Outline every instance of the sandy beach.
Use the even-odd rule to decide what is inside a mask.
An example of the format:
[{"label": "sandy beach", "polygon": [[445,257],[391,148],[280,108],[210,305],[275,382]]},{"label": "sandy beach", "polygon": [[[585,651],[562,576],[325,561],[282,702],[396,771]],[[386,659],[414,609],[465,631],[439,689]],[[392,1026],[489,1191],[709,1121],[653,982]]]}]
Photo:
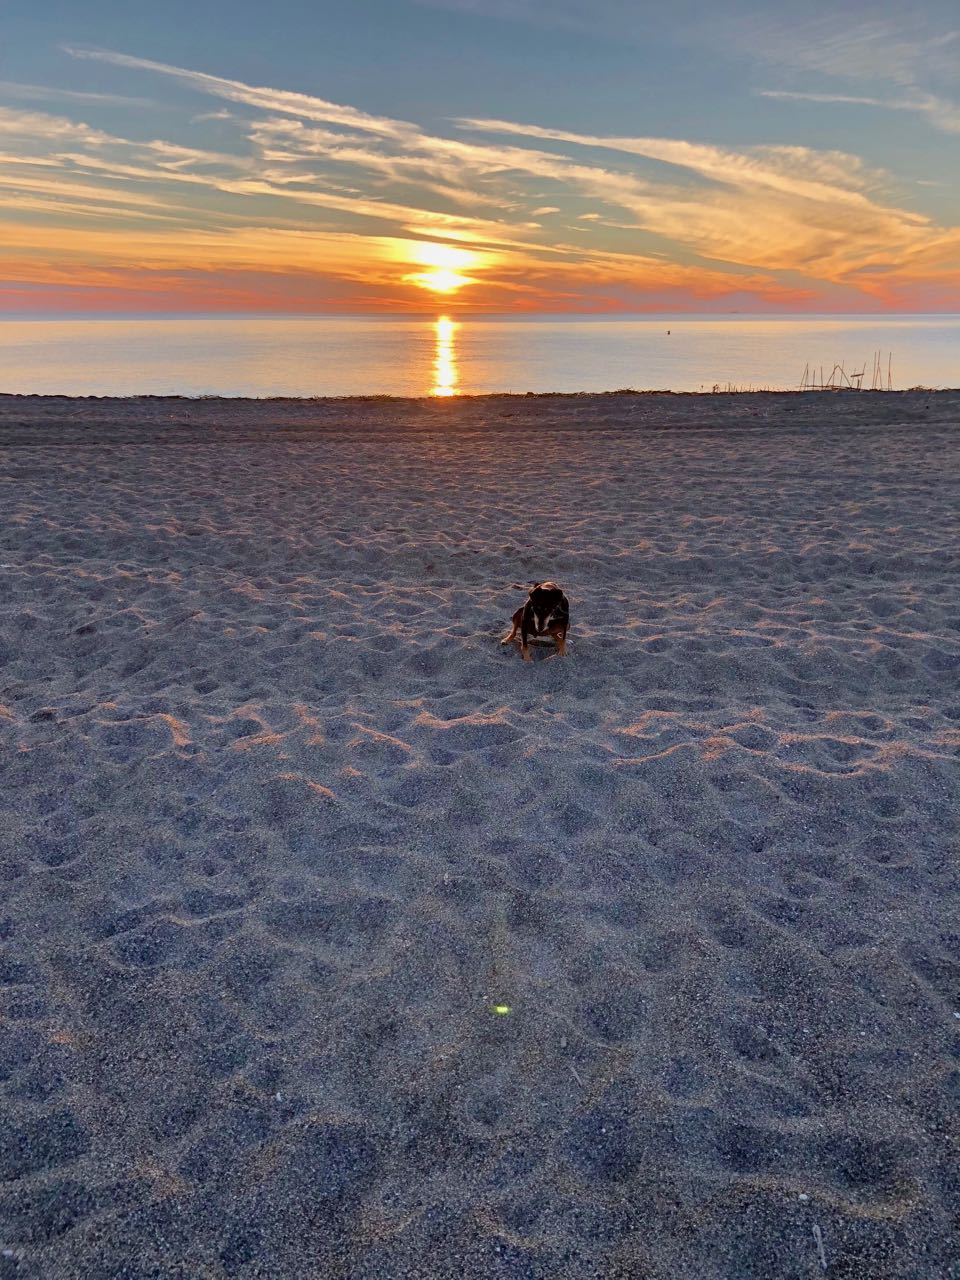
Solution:
[{"label": "sandy beach", "polygon": [[[512,396],[440,400],[257,401],[0,397],[0,1280],[284,1279],[657,1280],[916,1280],[960,1276],[958,1128],[960,1093],[960,392],[875,394]],[[522,597],[512,582],[555,578],[572,603],[568,658],[539,646],[531,664],[498,643]]]}]

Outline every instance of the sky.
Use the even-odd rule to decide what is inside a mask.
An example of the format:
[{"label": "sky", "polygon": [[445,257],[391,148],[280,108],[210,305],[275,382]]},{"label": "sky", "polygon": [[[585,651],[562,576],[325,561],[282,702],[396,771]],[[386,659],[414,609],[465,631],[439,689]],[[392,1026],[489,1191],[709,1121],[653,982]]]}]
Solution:
[{"label": "sky", "polygon": [[8,0],[0,9],[0,311],[26,314],[228,312],[399,314],[539,314],[960,312],[960,8],[955,0],[778,3],[767,0],[351,0],[165,0],[163,6],[136,0]]}]

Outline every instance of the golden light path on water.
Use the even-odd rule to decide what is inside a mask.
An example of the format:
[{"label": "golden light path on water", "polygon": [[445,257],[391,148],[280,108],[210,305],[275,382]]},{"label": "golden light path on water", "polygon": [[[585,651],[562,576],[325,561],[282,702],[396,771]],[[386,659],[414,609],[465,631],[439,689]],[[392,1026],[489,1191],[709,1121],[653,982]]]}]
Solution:
[{"label": "golden light path on water", "polygon": [[446,316],[439,316],[434,325],[435,341],[435,349],[433,369],[434,383],[430,394],[439,397],[447,397],[459,394],[456,348],[456,336],[459,325]]}]

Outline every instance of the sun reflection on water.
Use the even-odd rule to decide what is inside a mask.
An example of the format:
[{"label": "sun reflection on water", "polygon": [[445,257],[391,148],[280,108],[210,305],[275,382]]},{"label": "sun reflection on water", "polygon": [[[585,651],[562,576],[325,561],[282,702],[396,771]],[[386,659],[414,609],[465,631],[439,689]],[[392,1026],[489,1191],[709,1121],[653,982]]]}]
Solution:
[{"label": "sun reflection on water", "polygon": [[432,396],[445,397],[459,395],[456,347],[456,335],[459,325],[446,316],[440,316],[434,324],[435,338],[435,349],[433,369],[434,383],[431,392]]}]

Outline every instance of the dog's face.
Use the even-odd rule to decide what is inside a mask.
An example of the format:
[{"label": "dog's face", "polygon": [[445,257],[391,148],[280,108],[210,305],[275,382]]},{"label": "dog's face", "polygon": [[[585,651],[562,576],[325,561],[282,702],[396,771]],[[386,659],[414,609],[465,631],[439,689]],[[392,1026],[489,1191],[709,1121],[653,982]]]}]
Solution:
[{"label": "dog's face", "polygon": [[534,584],[530,590],[527,607],[533,614],[536,620],[538,633],[542,633],[550,626],[565,623],[569,620],[569,605],[563,592],[553,581]]}]

